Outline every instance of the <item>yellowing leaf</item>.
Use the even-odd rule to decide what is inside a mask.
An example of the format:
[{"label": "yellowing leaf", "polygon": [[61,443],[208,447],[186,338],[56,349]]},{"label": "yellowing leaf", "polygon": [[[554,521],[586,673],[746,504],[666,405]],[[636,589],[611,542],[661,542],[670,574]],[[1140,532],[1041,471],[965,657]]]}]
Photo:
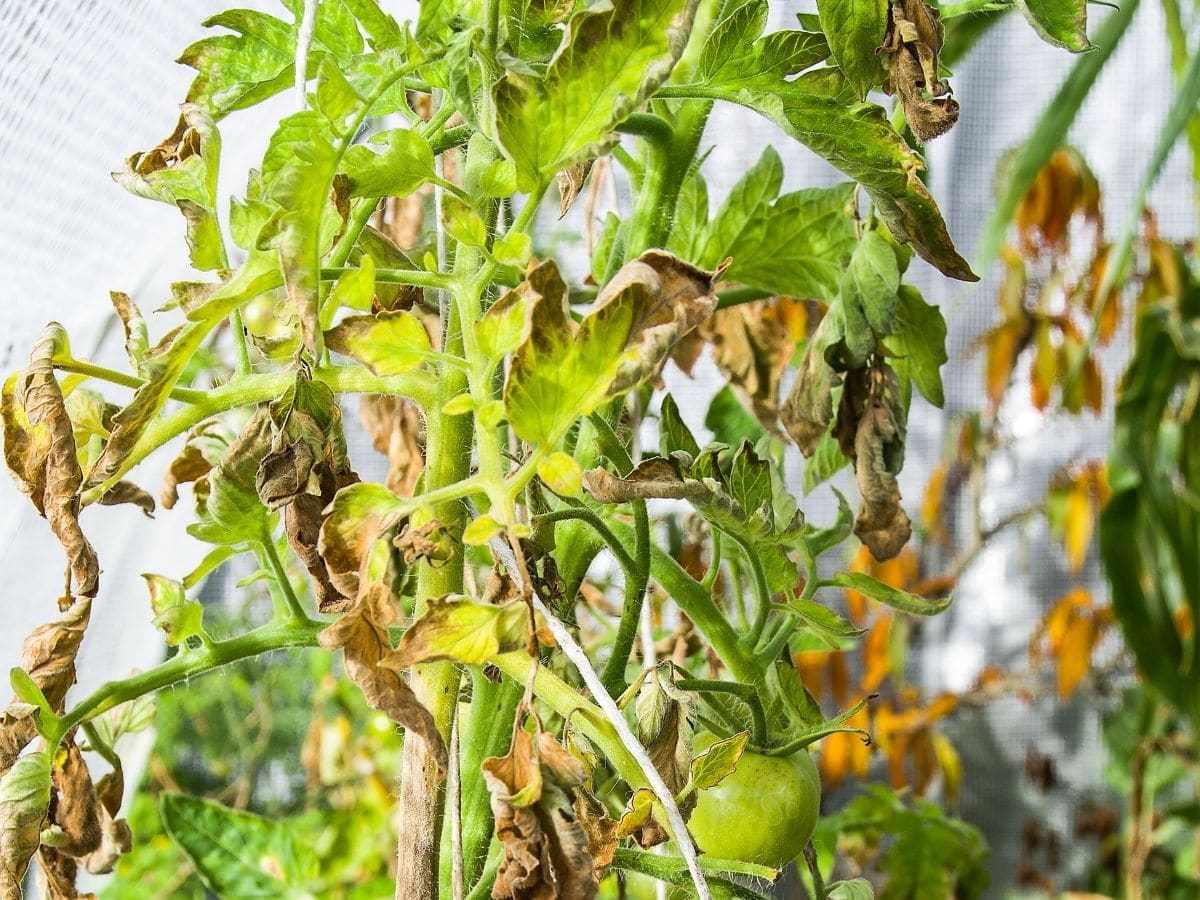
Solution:
[{"label": "yellowing leaf", "polygon": [[1071,483],[1066,493],[1063,523],[1064,542],[1068,563],[1072,572],[1079,572],[1085,560],[1095,526],[1095,516],[1092,504],[1089,480],[1077,479]]},{"label": "yellowing leaf", "polygon": [[390,668],[403,669],[415,664],[447,659],[467,664],[482,665],[498,654],[524,648],[527,643],[529,621],[527,604],[522,600],[514,600],[500,606],[475,602],[462,598],[430,599],[428,610],[411,624],[402,637],[394,653],[384,660],[383,665]]},{"label": "yellowing leaf", "polygon": [[326,343],[330,349],[356,359],[364,364],[376,375],[385,376],[400,374],[421,366],[430,351],[429,337],[424,325],[408,311],[386,310],[374,316],[352,316],[343,320],[334,328],[326,333]]},{"label": "yellowing leaf", "polygon": [[749,732],[744,731],[713,743],[702,753],[691,761],[691,782],[699,789],[707,789],[715,786],[734,771],[749,740]]},{"label": "yellowing leaf", "polygon": [[563,496],[580,496],[582,489],[582,470],[574,458],[559,450],[538,462],[537,475],[553,492]]},{"label": "yellowing leaf", "polygon": [[503,527],[489,515],[483,515],[472,521],[464,531],[462,540],[466,544],[475,546],[487,544],[491,539],[501,533]]}]

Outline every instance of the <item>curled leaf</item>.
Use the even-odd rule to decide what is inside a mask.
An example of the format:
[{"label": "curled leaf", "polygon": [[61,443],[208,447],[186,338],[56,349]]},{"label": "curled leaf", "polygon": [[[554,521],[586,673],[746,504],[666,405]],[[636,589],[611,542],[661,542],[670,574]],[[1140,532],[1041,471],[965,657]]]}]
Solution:
[{"label": "curled leaf", "polygon": [[385,486],[399,497],[412,497],[424,467],[425,425],[419,407],[403,398],[391,395],[365,395],[360,399],[359,420],[371,438],[375,449],[387,457],[388,469]]},{"label": "curled leaf", "polygon": [[899,94],[906,118],[915,136],[923,142],[937,137],[949,130],[959,118],[959,104],[952,98],[949,84],[938,76],[938,55],[944,42],[944,30],[937,12],[920,0],[894,0],[890,6],[888,29],[879,50],[888,76],[883,89],[889,94]]},{"label": "curled leaf", "polygon": [[22,895],[21,885],[30,860],[40,844],[40,835],[51,798],[51,759],[45,750],[23,756],[0,780],[0,896],[7,900],[19,900]]},{"label": "curled leaf", "polygon": [[410,735],[418,735],[424,740],[441,773],[446,773],[448,759],[446,746],[429,711],[421,704],[403,676],[394,669],[381,667],[380,663],[393,652],[387,628],[395,620],[396,612],[389,591],[381,585],[374,585],[359,597],[350,609],[320,634],[318,639],[322,647],[331,651],[343,649],[346,673],[359,686],[370,705],[405,727]]},{"label": "curled leaf", "polygon": [[99,565],[95,551],[82,532],[78,520],[80,509],[79,493],[83,477],[77,454],[73,426],[66,409],[62,393],[54,373],[53,360],[66,344],[66,335],[61,325],[52,322],[34,345],[27,369],[9,377],[4,384],[0,409],[4,426],[4,450],[6,463],[18,487],[30,497],[39,514],[45,517],[69,557],[70,593],[83,597],[94,597],[98,589]]},{"label": "curled leaf", "polygon": [[517,722],[508,755],[484,759],[481,767],[490,795],[497,836],[504,850],[492,896],[501,900],[549,899],[559,897],[588,899],[596,896],[604,858],[612,859],[610,849],[615,849],[615,822],[610,826],[601,809],[580,802],[584,796],[582,786],[588,775],[579,761],[548,734],[539,730],[535,738]]},{"label": "curled leaf", "polygon": [[885,368],[882,384],[878,381],[857,424],[853,443],[856,479],[861,497],[861,505],[854,524],[854,532],[868,547],[877,559],[886,560],[898,554],[911,536],[911,522],[900,502],[901,497],[896,477],[902,463],[905,437],[905,412],[896,395],[894,373]]}]

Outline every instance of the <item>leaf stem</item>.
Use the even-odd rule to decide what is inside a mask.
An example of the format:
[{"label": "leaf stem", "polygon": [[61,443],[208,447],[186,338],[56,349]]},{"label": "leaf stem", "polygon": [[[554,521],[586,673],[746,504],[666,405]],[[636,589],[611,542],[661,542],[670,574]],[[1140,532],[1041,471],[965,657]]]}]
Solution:
[{"label": "leaf stem", "polygon": [[283,600],[282,611],[295,620],[307,619],[307,613],[302,607],[276,549],[274,540],[269,528],[264,527],[264,532],[258,546],[262,554],[260,564],[265,562],[265,566],[273,577]]},{"label": "leaf stem", "polygon": [[728,693],[738,698],[749,707],[753,720],[752,741],[756,748],[765,747],[769,736],[764,709],[754,686],[737,682],[687,678],[683,678],[676,682],[676,686],[683,690],[693,691],[703,693],[709,692]]},{"label": "leaf stem", "polygon": [[[68,359],[53,361],[56,369],[99,379],[136,390],[142,387],[147,382],[138,376],[124,373],[81,360]],[[172,389],[169,395],[171,399],[190,404],[201,402],[208,396],[208,392],[177,387]]]},{"label": "leaf stem", "polygon": [[[384,268],[375,270],[375,278],[377,282],[400,284],[439,290],[451,289],[455,281],[449,275],[418,270]],[[358,271],[354,268],[338,267],[323,267],[321,271],[321,280],[326,281],[333,281],[348,272]]]},{"label": "leaf stem", "polygon": [[617,560],[623,570],[627,580],[637,580],[638,566],[624,547],[598,514],[583,506],[573,506],[541,514],[537,518],[538,523],[550,523],[567,520],[579,520],[589,525],[604,541]]}]

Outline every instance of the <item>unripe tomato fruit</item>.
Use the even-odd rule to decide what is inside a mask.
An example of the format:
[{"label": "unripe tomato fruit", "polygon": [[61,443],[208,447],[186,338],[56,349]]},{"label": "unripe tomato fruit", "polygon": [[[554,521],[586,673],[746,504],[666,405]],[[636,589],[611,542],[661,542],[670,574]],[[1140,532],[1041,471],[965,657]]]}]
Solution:
[{"label": "unripe tomato fruit", "polygon": [[[734,772],[712,788],[698,791],[698,801],[689,821],[689,830],[704,853],[715,858],[738,860],[776,868],[784,866],[797,857],[812,837],[818,819],[821,793],[819,773],[806,749],[786,757],[764,756],[747,750],[742,755]],[[701,752],[717,739],[705,733],[696,738],[695,753]]]}]

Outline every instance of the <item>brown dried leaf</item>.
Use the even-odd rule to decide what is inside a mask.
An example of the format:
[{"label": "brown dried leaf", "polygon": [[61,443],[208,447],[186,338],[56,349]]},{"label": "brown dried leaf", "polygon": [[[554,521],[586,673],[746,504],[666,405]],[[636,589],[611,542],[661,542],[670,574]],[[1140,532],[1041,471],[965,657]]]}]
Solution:
[{"label": "brown dried leaf", "polygon": [[594,158],[586,161],[573,164],[555,174],[560,193],[560,201],[559,218],[562,219],[566,214],[580,194],[595,161]]},{"label": "brown dried leaf", "polygon": [[625,477],[620,477],[600,468],[590,469],[583,474],[582,483],[584,490],[597,502],[609,504],[621,504],[637,499],[681,499],[690,500],[708,496],[713,492],[699,480],[682,477],[673,461],[663,457],[653,457],[642,462]]},{"label": "brown dried leaf", "polygon": [[146,323],[134,301],[126,293],[111,291],[110,298],[123,327],[125,338],[125,349],[131,365],[136,369],[144,358],[149,348]]},{"label": "brown dried leaf", "polygon": [[55,799],[51,806],[51,822],[57,829],[55,849],[69,857],[80,858],[96,850],[101,843],[101,826],[99,814],[99,804],[87,765],[77,744],[72,743],[67,746],[65,757],[60,765],[56,766],[53,773]]},{"label": "brown dried leaf", "polygon": [[952,98],[949,83],[938,78],[938,54],[943,46],[944,30],[937,12],[920,0],[894,0],[889,6],[888,28],[878,52],[888,75],[883,88],[888,95],[899,93],[906,118],[915,136],[921,141],[930,140],[948,131],[959,118],[959,104]]},{"label": "brown dried leaf", "polygon": [[98,589],[99,565],[95,551],[82,532],[78,520],[80,509],[79,493],[83,478],[78,458],[73,429],[53,367],[53,357],[66,346],[66,335],[60,324],[50,323],[34,346],[27,369],[12,376],[4,383],[0,411],[3,419],[5,460],[19,488],[30,497],[37,511],[49,521],[52,530],[68,554],[70,579],[68,592],[75,596],[94,597]]},{"label": "brown dried leaf", "polygon": [[75,859],[48,846],[41,846],[37,854],[44,900],[95,900],[96,895],[92,893],[80,894],[75,885],[78,869],[78,865]]},{"label": "brown dried leaf", "polygon": [[100,503],[107,506],[118,505],[128,503],[139,507],[147,517],[152,518],[156,507],[153,497],[147,492],[131,481],[121,480],[100,499]]},{"label": "brown dried leaf", "polygon": [[385,483],[389,490],[401,497],[413,497],[417,482],[424,469],[425,426],[419,407],[403,398],[391,395],[363,395],[360,401],[359,416],[363,427],[371,437],[375,449],[387,457],[389,466]]},{"label": "brown dried leaf", "polygon": [[897,555],[911,537],[911,523],[900,502],[901,497],[896,477],[902,460],[905,436],[904,410],[897,397],[898,387],[894,373],[885,367],[880,372],[871,398],[857,426],[854,445],[855,473],[861,497],[861,505],[854,524],[854,532],[868,547],[877,560],[885,560]]},{"label": "brown dried leaf", "polygon": [[[75,660],[83,636],[90,619],[91,598],[83,597],[75,602],[61,619],[38,627],[25,640],[22,648],[21,667],[39,687],[52,708],[57,712],[62,710],[65,697],[76,677]],[[0,773],[7,772],[23,749],[37,734],[36,727],[31,717],[15,718],[6,716],[0,723]]]},{"label": "brown dried leaf", "polygon": [[835,327],[832,316],[826,313],[808,345],[796,379],[783,404],[781,416],[784,427],[806,457],[813,455],[833,420],[832,390],[835,385],[835,373],[824,357],[824,350]]},{"label": "brown dried leaf", "polygon": [[580,801],[579,790],[587,775],[581,763],[551,736],[539,730],[536,740],[517,721],[508,755],[485,759],[481,766],[491,797],[496,833],[504,851],[492,896],[501,900],[553,900],[566,897],[589,900],[597,895],[601,866],[591,852],[594,841],[602,859],[610,844],[615,848],[615,823],[606,826],[601,819],[589,819],[592,828],[586,828],[576,808]]},{"label": "brown dried leaf", "polygon": [[735,392],[766,429],[777,430],[779,413],[778,392],[780,380],[792,358],[797,342],[807,335],[808,308],[803,302],[785,297],[777,297],[716,311],[698,330],[713,346],[713,360]]},{"label": "brown dried leaf", "polygon": [[321,646],[330,651],[342,648],[347,675],[359,686],[370,705],[405,727],[410,735],[419,735],[425,742],[443,775],[447,769],[447,749],[430,712],[421,704],[403,676],[397,671],[380,667],[379,662],[393,652],[387,628],[397,617],[389,590],[381,585],[373,585],[357,600],[352,608],[318,635]]},{"label": "brown dried leaf", "polygon": [[165,509],[172,509],[178,500],[178,485],[195,482],[205,476],[219,463],[221,455],[229,444],[232,437],[220,422],[211,420],[201,424],[191,431],[182,450],[170,463],[160,488],[159,501]]}]

